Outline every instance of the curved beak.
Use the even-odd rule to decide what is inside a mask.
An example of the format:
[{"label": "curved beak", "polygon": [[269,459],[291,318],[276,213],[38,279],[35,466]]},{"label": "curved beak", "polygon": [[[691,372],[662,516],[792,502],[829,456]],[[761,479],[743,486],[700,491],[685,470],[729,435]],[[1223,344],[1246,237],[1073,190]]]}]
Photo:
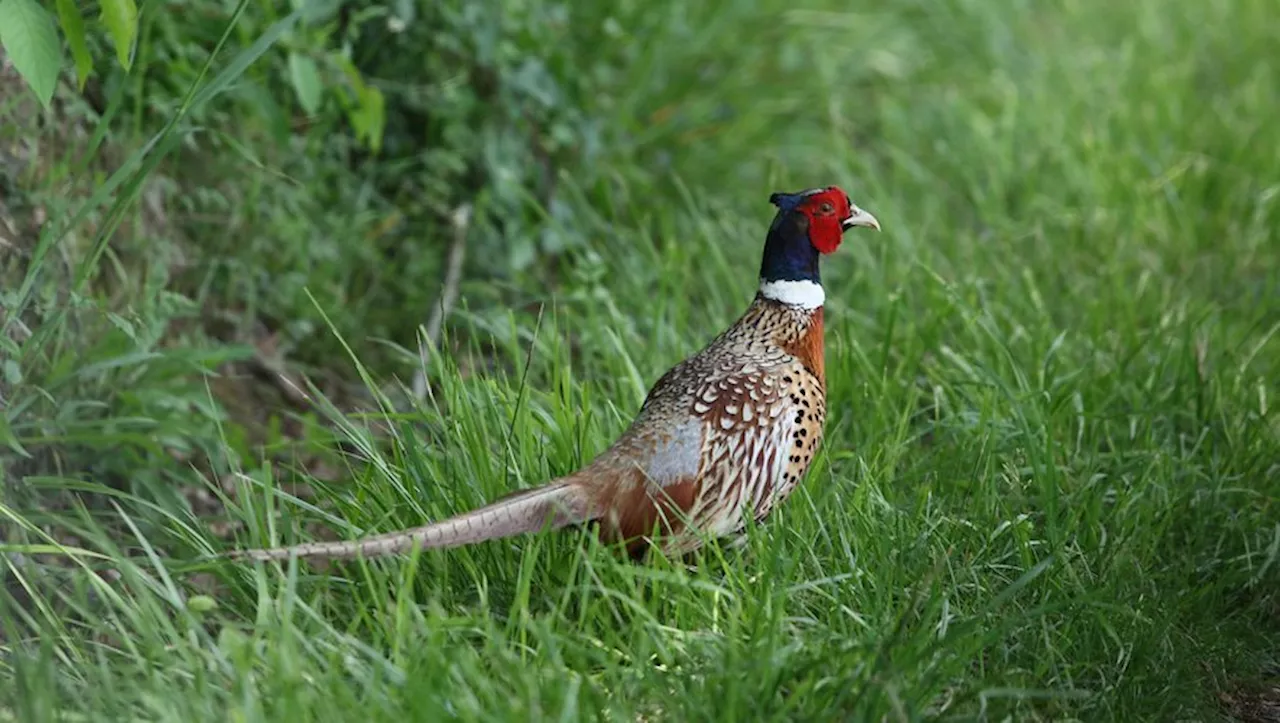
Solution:
[{"label": "curved beak", "polygon": [[841,222],[842,230],[847,231],[858,226],[872,228],[880,232],[880,225],[877,219],[870,213],[861,209],[855,208],[853,215],[845,219]]}]

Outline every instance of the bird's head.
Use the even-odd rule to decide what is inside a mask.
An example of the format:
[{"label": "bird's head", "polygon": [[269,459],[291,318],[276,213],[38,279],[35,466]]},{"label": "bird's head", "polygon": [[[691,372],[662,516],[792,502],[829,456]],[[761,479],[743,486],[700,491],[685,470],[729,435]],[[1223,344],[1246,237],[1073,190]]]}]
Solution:
[{"label": "bird's head", "polygon": [[788,303],[797,298],[802,305],[821,305],[822,298],[818,256],[833,253],[841,243],[845,232],[858,226],[880,230],[879,221],[871,214],[855,205],[843,190],[835,185],[793,193],[777,192],[770,195],[770,202],[778,208],[767,237],[761,268],[762,293],[767,297]]},{"label": "bird's head", "polygon": [[832,254],[842,242],[844,232],[858,226],[880,229],[877,219],[871,214],[857,207],[843,190],[836,185],[794,193],[775,192],[770,197],[770,202],[779,209],[770,231],[788,222],[801,226],[813,247],[822,254]]}]

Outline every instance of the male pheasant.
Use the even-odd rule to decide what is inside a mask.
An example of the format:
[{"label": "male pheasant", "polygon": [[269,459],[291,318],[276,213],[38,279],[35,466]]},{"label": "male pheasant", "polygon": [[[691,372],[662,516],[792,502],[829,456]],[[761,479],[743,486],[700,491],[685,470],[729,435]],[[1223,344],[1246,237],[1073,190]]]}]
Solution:
[{"label": "male pheasant", "polygon": [[757,295],[742,316],[704,349],[667,371],[652,388],[633,423],[614,444],[583,468],[540,487],[514,493],[488,505],[433,524],[352,541],[310,543],[287,547],[239,551],[232,556],[260,560],[285,559],[293,555],[335,558],[369,557],[406,552],[414,548],[448,548],[552,528],[595,522],[606,541],[623,541],[634,556],[642,553],[656,539],[667,554],[682,554],[698,548],[706,537],[739,536],[749,516],[761,521],[793,491],[808,469],[822,437],[826,407],[823,333],[825,293],[820,281],[819,258],[838,249],[845,231],[860,226],[880,230],[877,218],[853,204],[842,189],[832,186],[795,193],[774,193],[769,200],[779,208],[766,236]]}]

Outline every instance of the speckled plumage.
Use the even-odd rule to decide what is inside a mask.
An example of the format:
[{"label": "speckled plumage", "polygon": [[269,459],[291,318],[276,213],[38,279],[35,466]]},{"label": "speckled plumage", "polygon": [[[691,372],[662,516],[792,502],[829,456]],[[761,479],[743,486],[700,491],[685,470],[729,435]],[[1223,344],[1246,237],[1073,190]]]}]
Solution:
[{"label": "speckled plumage", "polygon": [[284,559],[290,556],[355,557],[406,552],[414,547],[441,548],[587,522],[596,523],[605,540],[624,542],[634,555],[644,551],[654,540],[670,555],[696,550],[706,538],[737,535],[751,518],[762,521],[791,494],[810,466],[822,440],[826,411],[822,292],[817,273],[817,254],[834,252],[842,232],[854,226],[880,227],[874,217],[852,205],[842,190],[830,187],[796,194],[776,194],[772,200],[781,208],[769,232],[761,275],[761,290],[740,318],[702,350],[673,367],[655,383],[630,427],[607,449],[582,469],[535,489],[518,492],[476,510],[427,526],[348,542],[327,542],[233,553],[251,559]]},{"label": "speckled plumage", "polygon": [[603,531],[611,539],[631,540],[636,546],[658,526],[669,552],[694,550],[703,539],[695,534],[681,534],[692,528],[716,537],[739,533],[749,517],[761,520],[792,491],[807,470],[822,438],[826,402],[822,338],[823,310],[791,307],[758,295],[742,317],[700,352],[673,367],[655,384],[632,425],[610,449],[581,471],[607,499],[617,496],[630,500],[627,505],[608,506]]}]

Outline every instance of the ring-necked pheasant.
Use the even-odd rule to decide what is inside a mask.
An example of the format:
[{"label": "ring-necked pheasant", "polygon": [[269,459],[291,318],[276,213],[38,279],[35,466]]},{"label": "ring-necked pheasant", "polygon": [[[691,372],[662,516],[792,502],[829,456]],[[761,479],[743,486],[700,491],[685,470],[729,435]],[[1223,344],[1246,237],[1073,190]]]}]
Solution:
[{"label": "ring-necked pheasant", "polygon": [[405,552],[415,547],[444,548],[594,521],[607,541],[625,541],[633,555],[646,549],[656,532],[665,552],[679,554],[698,548],[704,537],[737,536],[749,516],[761,521],[790,494],[806,472],[822,438],[826,407],[823,332],[824,291],[820,281],[819,258],[838,249],[845,231],[858,226],[880,229],[876,217],[854,205],[844,191],[833,186],[796,193],[774,193],[769,200],[779,208],[765,239],[758,294],[742,316],[701,351],[670,369],[652,388],[633,423],[614,444],[583,468],[536,488],[517,492],[483,507],[427,526],[350,541],[324,542],[231,553],[235,557],[263,560],[285,559],[292,555],[336,558],[367,557]]}]

